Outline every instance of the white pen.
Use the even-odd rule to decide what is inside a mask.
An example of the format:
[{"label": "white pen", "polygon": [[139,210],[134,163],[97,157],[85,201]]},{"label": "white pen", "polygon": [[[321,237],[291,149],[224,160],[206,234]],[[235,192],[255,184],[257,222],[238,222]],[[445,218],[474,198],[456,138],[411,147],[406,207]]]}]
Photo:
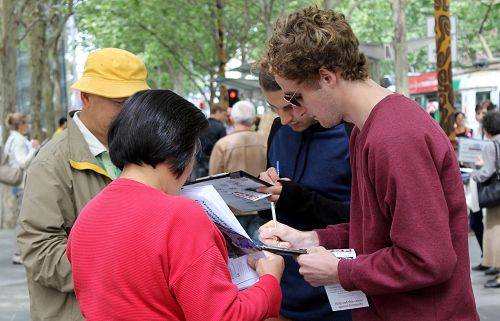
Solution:
[{"label": "white pen", "polygon": [[272,218],[275,230],[277,227],[277,223],[276,214],[275,203],[273,202],[271,202],[271,206]]},{"label": "white pen", "polygon": [[[275,203],[273,202],[271,202],[271,206],[272,218],[275,230],[277,227],[277,221],[276,214]],[[280,168],[280,164],[279,161],[276,161],[276,169],[278,177],[279,177]]]}]

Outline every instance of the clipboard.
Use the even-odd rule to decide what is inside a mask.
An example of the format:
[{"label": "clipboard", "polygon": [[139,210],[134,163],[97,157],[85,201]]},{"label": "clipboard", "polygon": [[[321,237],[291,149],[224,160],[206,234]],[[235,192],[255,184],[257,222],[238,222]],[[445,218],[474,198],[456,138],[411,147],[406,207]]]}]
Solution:
[{"label": "clipboard", "polygon": [[265,245],[257,245],[257,249],[266,251],[271,252],[275,254],[282,255],[292,255],[292,256],[296,255],[307,254],[307,250],[305,249],[288,248],[282,247],[273,246]]},{"label": "clipboard", "polygon": [[183,186],[183,189],[189,189],[190,187],[212,185],[221,196],[227,205],[242,212],[251,212],[271,209],[271,204],[266,198],[271,194],[265,194],[256,192],[256,187],[268,186],[272,186],[272,185],[244,171],[235,171],[237,172],[224,173],[200,178]]}]

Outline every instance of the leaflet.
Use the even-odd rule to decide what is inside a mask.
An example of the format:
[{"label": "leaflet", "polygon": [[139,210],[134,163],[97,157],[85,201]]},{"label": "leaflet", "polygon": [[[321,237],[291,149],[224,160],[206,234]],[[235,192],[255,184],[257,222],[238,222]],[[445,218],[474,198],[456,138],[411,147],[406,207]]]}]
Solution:
[{"label": "leaflet", "polygon": [[[248,258],[248,254],[237,258],[229,258],[229,268],[233,284],[236,284],[239,290],[242,290],[249,287],[258,281],[259,277],[255,270],[250,267],[247,262]],[[260,255],[255,253],[250,255]]]},{"label": "leaflet", "polygon": [[240,255],[252,253],[258,250],[256,246],[229,208],[222,198],[212,185],[205,185],[203,186],[190,186],[190,188],[181,190],[181,195],[192,199],[198,203],[205,211],[209,217],[216,225],[230,243]]},{"label": "leaflet", "polygon": [[238,257],[229,259],[228,266],[231,276],[232,282],[237,285],[239,290],[245,289],[257,282],[259,278],[256,272],[248,265],[247,260],[248,254],[255,253],[251,255],[263,255],[263,253],[257,253],[258,249],[224,201],[212,185],[206,185],[204,186],[193,186],[188,189],[181,190],[181,195],[192,199],[198,203],[204,210],[212,221],[215,223],[226,239],[229,254]]},{"label": "leaflet", "polygon": [[458,154],[457,158],[460,162],[475,163],[481,160],[481,154],[484,146],[492,142],[485,140],[474,139],[468,138],[458,138]]},{"label": "leaflet", "polygon": [[[369,306],[366,295],[361,291],[348,291],[344,290],[340,284],[334,284],[325,286],[324,287],[327,295],[330,302],[331,307],[333,311],[345,310],[350,309],[360,308]],[[354,249],[335,249],[330,251],[338,258],[341,259],[353,259],[357,256]]]}]

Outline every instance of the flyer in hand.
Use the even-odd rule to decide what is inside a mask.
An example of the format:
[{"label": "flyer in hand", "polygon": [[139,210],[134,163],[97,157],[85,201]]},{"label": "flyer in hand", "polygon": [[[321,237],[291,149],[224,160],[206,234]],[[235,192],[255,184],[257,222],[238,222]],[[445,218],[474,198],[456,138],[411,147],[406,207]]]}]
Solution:
[{"label": "flyer in hand", "polygon": [[[338,283],[336,284],[328,285],[324,286],[326,293],[333,311],[336,311],[352,309],[361,308],[369,306],[369,304],[366,296],[363,292],[358,290],[354,291],[347,291],[343,289],[341,285]],[[354,249],[335,249],[329,251],[339,259],[356,259],[356,253]]]},{"label": "flyer in hand", "polygon": [[256,246],[229,208],[222,198],[212,185],[206,185],[204,186],[190,186],[190,188],[182,189],[181,191],[181,195],[192,199],[198,203],[204,210],[210,218],[216,225],[223,234],[227,240],[243,254],[246,254],[258,251]]}]

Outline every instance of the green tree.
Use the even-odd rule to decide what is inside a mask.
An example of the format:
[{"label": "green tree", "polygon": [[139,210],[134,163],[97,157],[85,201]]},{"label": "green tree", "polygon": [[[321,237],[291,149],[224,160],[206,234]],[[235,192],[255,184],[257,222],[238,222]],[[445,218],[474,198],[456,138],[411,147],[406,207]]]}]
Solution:
[{"label": "green tree", "polygon": [[[198,91],[211,103],[216,95],[217,77],[222,77],[225,63],[235,56],[243,62],[256,60],[262,52],[266,38],[266,33],[277,15],[284,12],[285,8],[292,10],[300,6],[305,5],[306,1],[263,0],[259,2],[242,0],[223,1],[209,0],[168,1],[158,0],[143,1],[129,0],[111,0],[107,1],[87,0],[76,6],[77,27],[86,34],[86,43],[89,48],[110,46],[127,49],[143,57],[148,68],[150,84],[159,87],[174,88],[178,93]],[[217,22],[218,17],[222,18],[221,35],[224,40],[221,48]],[[217,3],[221,3],[219,16],[217,12]],[[224,50],[224,56],[220,55],[219,48]],[[208,88],[209,95],[204,91]]]},{"label": "green tree", "polygon": [[[391,13],[391,2],[386,0],[262,0],[258,1],[236,0],[195,0],[175,1],[153,0],[144,1],[134,0],[84,0],[76,6],[77,27],[85,34],[85,43],[90,49],[98,47],[117,47],[129,50],[143,57],[148,67],[150,84],[156,87],[171,88],[180,93],[200,92],[210,103],[217,94],[217,77],[222,75],[220,66],[235,57],[246,63],[257,60],[263,52],[266,38],[272,30],[275,19],[299,8],[309,5],[316,5],[330,8],[344,13],[361,43],[390,44],[394,37],[394,28],[392,20],[387,18]],[[496,0],[471,1],[467,0],[452,0],[451,13],[458,18],[458,43],[460,54],[459,64],[470,65],[483,51],[477,34],[490,1],[495,1],[488,18],[484,24],[482,32],[494,55],[498,56],[500,52],[500,40],[498,36],[498,26],[495,22],[499,7]],[[426,16],[433,16],[433,2],[428,0],[411,0],[406,3],[406,40],[426,37]],[[409,50],[408,59],[410,71],[424,72],[434,67],[427,62],[427,49]],[[221,6],[223,48],[218,47],[217,6],[218,1]],[[395,61],[383,61],[382,73],[393,73]],[[219,48],[224,50],[224,57],[217,54]]]},{"label": "green tree", "polygon": [[[12,112],[16,110],[16,81],[17,47],[26,35],[26,32],[32,28],[33,24],[26,26],[23,22],[23,15],[29,0],[22,1],[8,0],[0,0],[0,17],[1,21],[0,28],[0,36],[1,34],[0,44],[0,114],[2,125],[8,113]],[[8,130],[5,126],[1,126],[3,130],[0,136],[0,143],[6,139]]]}]

